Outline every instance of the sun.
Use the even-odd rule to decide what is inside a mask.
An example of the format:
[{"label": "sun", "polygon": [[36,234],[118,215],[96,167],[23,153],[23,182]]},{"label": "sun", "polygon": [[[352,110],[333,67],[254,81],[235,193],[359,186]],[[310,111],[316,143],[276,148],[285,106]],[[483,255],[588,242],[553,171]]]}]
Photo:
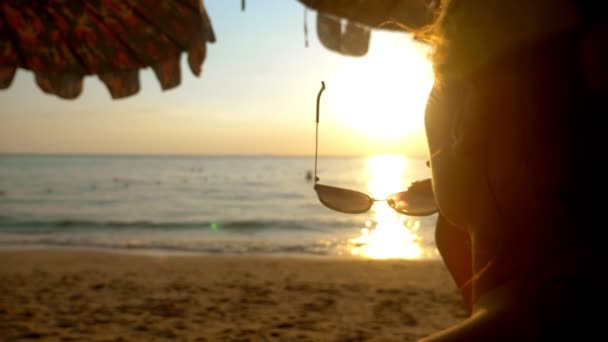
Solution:
[{"label": "sun", "polygon": [[399,139],[424,129],[424,111],[427,99],[433,83],[432,66],[427,56],[428,52],[425,46],[412,40],[410,36],[403,33],[374,32],[368,56],[349,59],[337,73],[332,85],[332,109],[338,120],[369,136],[374,139],[391,140]]}]

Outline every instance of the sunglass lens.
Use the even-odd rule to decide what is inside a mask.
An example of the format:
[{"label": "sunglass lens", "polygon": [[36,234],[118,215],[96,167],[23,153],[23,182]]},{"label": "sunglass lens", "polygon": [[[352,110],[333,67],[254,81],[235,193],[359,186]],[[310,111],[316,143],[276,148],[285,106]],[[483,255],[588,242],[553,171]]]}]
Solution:
[{"label": "sunglass lens", "polygon": [[390,195],[387,200],[390,206],[397,211],[403,214],[411,216],[429,216],[439,211],[435,201],[430,180],[423,180],[412,184],[408,190]]},{"label": "sunglass lens", "polygon": [[345,189],[318,184],[314,186],[320,202],[329,208],[340,212],[356,214],[357,213],[363,213],[369,210],[373,203],[373,199],[363,193],[346,189]]}]

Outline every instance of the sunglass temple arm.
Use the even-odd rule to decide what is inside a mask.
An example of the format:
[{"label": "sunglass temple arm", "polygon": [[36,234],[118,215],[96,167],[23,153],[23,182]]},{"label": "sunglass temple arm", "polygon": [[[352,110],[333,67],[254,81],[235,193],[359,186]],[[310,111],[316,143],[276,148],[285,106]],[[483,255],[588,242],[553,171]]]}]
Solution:
[{"label": "sunglass temple arm", "polygon": [[325,89],[325,84],[323,80],[321,83],[321,87],[318,94],[317,98],[316,107],[316,122],[315,143],[315,158],[314,175],[314,179],[315,185],[317,181],[318,183],[319,178],[317,176],[317,169],[318,147],[318,128],[319,124],[320,108],[320,99],[322,94]]}]

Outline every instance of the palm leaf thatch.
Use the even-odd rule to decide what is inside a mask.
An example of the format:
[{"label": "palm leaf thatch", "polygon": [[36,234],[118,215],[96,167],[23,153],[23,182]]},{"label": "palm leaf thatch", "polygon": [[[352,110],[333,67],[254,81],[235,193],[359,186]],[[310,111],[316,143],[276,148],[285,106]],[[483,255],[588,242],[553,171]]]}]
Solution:
[{"label": "palm leaf thatch", "polygon": [[82,92],[83,76],[96,74],[107,87],[113,98],[121,98],[136,94],[139,90],[139,68],[152,67],[163,90],[173,88],[180,84],[181,78],[179,61],[182,52],[187,52],[190,70],[198,77],[206,54],[206,43],[215,41],[211,23],[201,0],[36,0],[0,0],[0,90],[9,87],[18,68],[28,69],[34,73],[37,84],[44,92],[68,99],[76,98]]}]

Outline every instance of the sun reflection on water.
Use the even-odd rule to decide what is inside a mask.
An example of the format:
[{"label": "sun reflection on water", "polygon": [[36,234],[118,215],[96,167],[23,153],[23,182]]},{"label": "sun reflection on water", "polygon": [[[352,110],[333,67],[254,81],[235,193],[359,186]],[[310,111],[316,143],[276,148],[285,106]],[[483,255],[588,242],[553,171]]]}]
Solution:
[{"label": "sun reflection on water", "polygon": [[[352,247],[351,253],[355,255],[377,259],[399,258],[414,259],[419,259],[423,257],[424,251],[418,231],[420,227],[420,221],[400,214],[391,209],[386,202],[382,201],[375,204],[372,209],[373,220],[368,220],[361,231],[361,235],[351,240]],[[405,184],[403,175],[406,170],[408,162],[404,157],[396,155],[376,155],[368,159],[369,178],[368,185],[369,193],[375,198],[382,199],[393,193],[404,190],[409,184]]]}]

